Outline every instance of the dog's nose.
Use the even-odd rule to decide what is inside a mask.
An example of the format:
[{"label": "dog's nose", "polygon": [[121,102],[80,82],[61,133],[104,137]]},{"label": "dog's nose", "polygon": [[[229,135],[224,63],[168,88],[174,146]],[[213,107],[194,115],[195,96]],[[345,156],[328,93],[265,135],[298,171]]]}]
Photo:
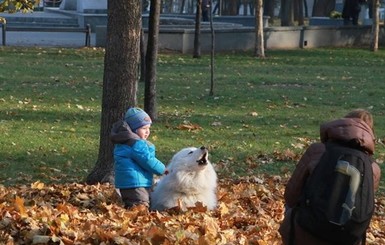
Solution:
[{"label": "dog's nose", "polygon": [[207,148],[205,146],[201,146],[200,149],[203,150]]}]

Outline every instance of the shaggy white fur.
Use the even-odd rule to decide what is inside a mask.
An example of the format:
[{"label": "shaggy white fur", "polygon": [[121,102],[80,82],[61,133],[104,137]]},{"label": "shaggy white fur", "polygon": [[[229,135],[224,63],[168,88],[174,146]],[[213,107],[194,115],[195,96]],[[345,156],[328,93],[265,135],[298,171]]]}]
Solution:
[{"label": "shaggy white fur", "polygon": [[191,207],[195,206],[196,202],[200,202],[210,210],[215,209],[217,204],[216,187],[217,189],[217,175],[213,167],[208,158],[208,150],[203,146],[199,148],[192,147],[184,148],[173,156],[170,163],[167,167],[169,173],[161,178],[154,188],[154,190],[151,194],[151,209],[160,211],[174,207],[179,206],[183,209],[187,207]]}]

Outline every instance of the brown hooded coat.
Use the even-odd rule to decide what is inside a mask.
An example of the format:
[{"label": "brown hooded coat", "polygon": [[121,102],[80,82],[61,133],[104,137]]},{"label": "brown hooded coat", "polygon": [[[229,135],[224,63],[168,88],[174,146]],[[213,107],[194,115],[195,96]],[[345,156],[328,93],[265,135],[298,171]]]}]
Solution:
[{"label": "brown hooded coat", "polygon": [[[298,163],[293,173],[286,186],[284,197],[287,209],[285,215],[285,217],[279,229],[279,231],[282,237],[283,244],[289,244],[290,227],[290,223],[292,208],[296,206],[299,202],[304,185],[307,179],[312,173],[325,150],[325,143],[328,141],[334,141],[353,142],[365,152],[371,156],[374,152],[374,135],[372,130],[365,122],[360,119],[354,118],[343,118],[323,124],[320,128],[320,133],[321,143],[314,143],[308,148]],[[329,243],[322,241],[305,231],[295,223],[295,245],[328,245]],[[379,184],[381,171],[377,163],[373,162],[372,166],[373,172],[374,187],[377,191]]]}]

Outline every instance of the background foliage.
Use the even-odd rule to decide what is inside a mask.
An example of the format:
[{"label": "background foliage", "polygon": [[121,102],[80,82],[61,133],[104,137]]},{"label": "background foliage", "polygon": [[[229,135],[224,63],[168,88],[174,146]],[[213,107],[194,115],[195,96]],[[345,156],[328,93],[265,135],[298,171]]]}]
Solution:
[{"label": "background foliage", "polygon": [[44,1],[42,0],[4,0],[0,1],[0,12],[7,12],[11,13],[19,11],[26,12],[33,11],[34,7],[38,7],[39,6],[41,1]]}]

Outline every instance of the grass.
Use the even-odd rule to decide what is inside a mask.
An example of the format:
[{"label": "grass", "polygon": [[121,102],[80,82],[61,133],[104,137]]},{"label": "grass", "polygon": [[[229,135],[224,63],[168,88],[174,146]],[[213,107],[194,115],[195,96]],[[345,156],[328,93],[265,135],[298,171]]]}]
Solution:
[{"label": "grass", "polygon": [[[192,59],[191,55],[159,54],[157,88],[159,119],[153,124],[151,140],[157,147],[157,155],[165,164],[176,151],[185,146],[206,146],[210,148],[212,162],[216,164],[220,175],[228,177],[268,173],[282,175],[289,174],[299,157],[310,143],[319,139],[319,125],[325,121],[341,117],[353,108],[364,108],[370,110],[375,118],[376,136],[378,140],[375,157],[380,163],[384,161],[385,149],[381,143],[384,139],[385,63],[385,50],[373,53],[365,49],[316,49],[312,50],[267,51],[267,59],[256,59],[249,53],[217,54],[215,64],[215,96],[209,96],[210,80],[210,56],[204,56],[200,59]],[[89,49],[27,48],[1,47],[0,52],[0,134],[4,135],[0,139],[0,183],[7,185],[32,182],[38,180],[47,182],[58,181],[62,182],[81,181],[96,162],[98,152],[104,53],[103,49]],[[143,84],[139,83],[138,96],[139,107],[143,105]],[[191,126],[193,130],[185,130],[184,124]],[[385,186],[383,176],[381,186]]]}]

